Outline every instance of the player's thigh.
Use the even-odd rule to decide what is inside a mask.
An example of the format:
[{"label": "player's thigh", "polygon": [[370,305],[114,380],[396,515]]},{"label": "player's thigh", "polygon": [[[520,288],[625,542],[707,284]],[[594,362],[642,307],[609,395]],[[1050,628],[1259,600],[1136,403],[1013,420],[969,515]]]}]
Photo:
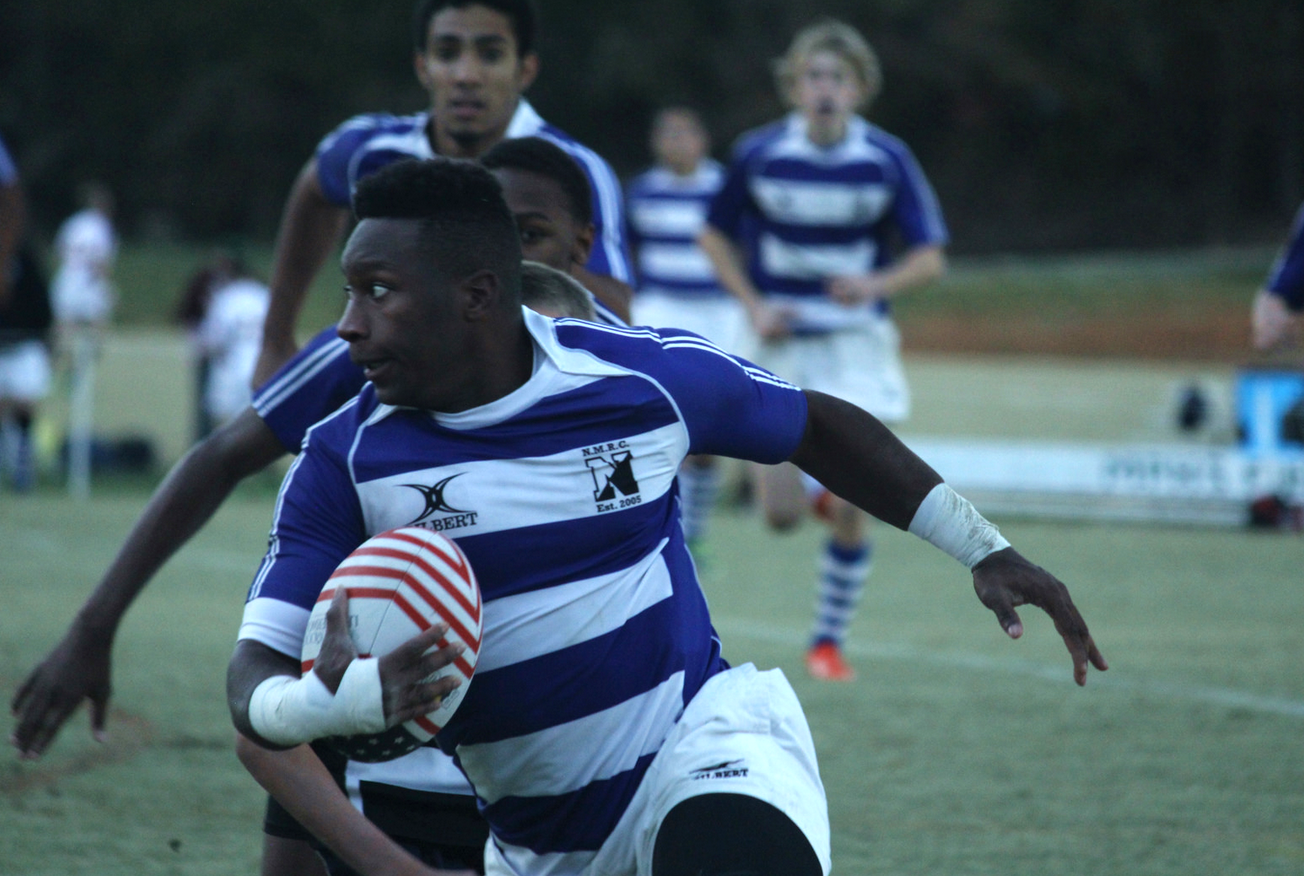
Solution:
[{"label": "player's thigh", "polygon": [[793,464],[785,462],[775,465],[752,464],[751,471],[760,506],[764,512],[767,524],[773,528],[783,530],[796,526],[803,518],[808,502],[807,493],[801,471]]},{"label": "player's thigh", "polygon": [[676,806],[662,822],[654,848],[651,876],[812,876],[822,876],[821,864],[808,839],[789,817],[769,803],[743,794],[713,793],[689,798]]}]

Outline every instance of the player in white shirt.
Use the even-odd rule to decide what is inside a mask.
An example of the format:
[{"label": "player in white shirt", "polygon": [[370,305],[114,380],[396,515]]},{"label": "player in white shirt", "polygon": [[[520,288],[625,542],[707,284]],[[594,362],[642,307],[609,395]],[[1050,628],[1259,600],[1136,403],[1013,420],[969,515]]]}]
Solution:
[{"label": "player in white shirt", "polygon": [[[700,241],[723,283],[745,306],[761,342],[750,357],[785,378],[854,403],[890,424],[908,416],[909,398],[890,301],[896,294],[932,281],[944,271],[947,231],[933,190],[905,144],[855,113],[875,97],[882,81],[877,58],[860,33],[842,23],[826,19],[799,31],[777,69],[781,96],[795,109],[788,117],[742,136],[720,193],[713,202]],[[821,554],[816,620],[806,661],[809,673],[820,679],[849,680],[855,676],[840,648],[870,570],[872,555],[867,516],[785,465],[757,470],[759,492],[771,526],[783,529],[797,524],[811,495],[831,534]]]},{"label": "player in white shirt", "polygon": [[51,290],[55,320],[62,324],[86,324],[101,325],[109,321],[115,301],[111,275],[117,251],[117,242],[112,222],[114,206],[112,194],[104,185],[91,183],[83,189],[83,209],[69,217],[61,226],[54,242],[59,265]]},{"label": "player in white shirt", "polygon": [[118,248],[112,222],[114,202],[111,192],[101,183],[87,183],[82,190],[83,209],[67,219],[59,229],[55,242],[59,265],[51,287],[51,305],[60,336],[59,343],[69,357],[70,387],[68,433],[69,446],[68,483],[70,494],[84,499],[90,490],[95,373],[100,333],[109,321],[115,302],[111,273]]},{"label": "player in white shirt", "polygon": [[202,402],[210,422],[218,426],[238,415],[248,407],[252,399],[251,383],[261,344],[263,323],[268,309],[269,293],[265,284],[252,277],[238,273],[214,288],[204,317],[197,330],[197,343],[208,361],[207,377]]},{"label": "player in white shirt", "polygon": [[[233,722],[244,737],[274,753],[322,736],[370,732],[432,710],[452,682],[421,680],[456,657],[453,648],[430,650],[442,632],[438,626],[381,658],[359,658],[348,635],[346,597],[339,587],[318,660],[302,679],[299,661],[309,610],[337,564],[371,534],[398,526],[425,525],[454,537],[476,571],[484,602],[485,631],[475,676],[458,711],[435,739],[469,777],[491,830],[484,861],[491,876],[553,876],[754,872],[760,876],[814,876],[830,872],[827,807],[802,709],[781,673],[726,663],[678,525],[674,475],[686,453],[705,452],[769,462],[787,458],[867,511],[936,545],[972,571],[975,590],[1011,638],[1023,634],[1015,605],[1036,604],[1052,616],[1083,684],[1090,666],[1107,667],[1062,583],[1018,554],[998,532],[872,416],[827,394],[801,390],[691,334],[547,319],[519,306],[519,233],[488,172],[463,162],[396,162],[360,183],[354,202],[359,221],[342,255],[348,300],[338,331],[370,382],[357,397],[311,429],[279,495],[268,551],[251,587],[227,683]],[[440,484],[443,502],[431,503],[422,485]],[[311,688],[321,711],[298,697]]]}]

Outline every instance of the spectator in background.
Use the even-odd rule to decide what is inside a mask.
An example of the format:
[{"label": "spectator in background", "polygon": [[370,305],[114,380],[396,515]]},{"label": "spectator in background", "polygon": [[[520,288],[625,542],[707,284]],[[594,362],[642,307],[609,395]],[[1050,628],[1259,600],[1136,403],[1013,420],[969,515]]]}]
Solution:
[{"label": "spectator in background", "polygon": [[[741,300],[762,342],[751,359],[790,382],[841,398],[892,424],[908,416],[909,396],[899,352],[899,334],[889,313],[892,297],[932,281],[943,273],[948,235],[934,192],[906,144],[856,114],[873,100],[882,85],[878,60],[863,36],[847,25],[827,18],[800,31],[776,69],[779,92],[794,110],[788,117],[741,137],[721,192],[713,202],[700,241],[724,286]],[[812,677],[846,681],[855,675],[842,656],[841,645],[869,573],[872,553],[866,514],[803,476],[793,465],[760,468],[758,490],[772,527],[796,526],[808,501],[829,525],[830,537],[822,553],[816,620],[806,664]]]},{"label": "spectator in background", "polygon": [[1296,336],[1298,315],[1304,308],[1304,204],[1295,217],[1289,240],[1277,259],[1264,286],[1256,296],[1252,311],[1252,338],[1255,349],[1268,350],[1284,344]]},{"label": "spectator in background", "polygon": [[55,320],[62,326],[85,325],[101,327],[110,319],[115,302],[111,276],[117,250],[117,243],[113,225],[114,199],[109,189],[100,183],[91,182],[82,187],[81,196],[82,209],[67,219],[56,234],[55,248],[59,263],[52,290]]},{"label": "spectator in background", "polygon": [[197,332],[198,345],[204,359],[208,362],[207,377],[202,399],[202,407],[208,420],[216,425],[227,422],[245,410],[251,402],[251,384],[261,345],[263,323],[269,306],[269,291],[266,285],[251,275],[242,261],[229,256],[224,263],[228,273],[215,279],[207,309]]},{"label": "spectator in background", "polygon": [[[689,107],[671,106],[656,113],[649,142],[656,165],[631,180],[626,191],[628,233],[634,253],[637,280],[632,312],[634,324],[687,329],[712,341],[729,353],[737,353],[747,330],[746,317],[738,301],[721,287],[710,261],[696,243],[710,203],[723,184],[724,168],[709,156],[710,139],[699,115]],[[705,535],[707,522],[718,493],[719,468],[712,456],[688,456],[679,473],[682,522],[686,538],[695,555]]]},{"label": "spectator in background", "polygon": [[262,324],[268,306],[269,294],[266,286],[251,275],[245,263],[233,253],[219,250],[188,281],[175,315],[175,321],[186,328],[191,339],[196,369],[196,440],[202,440],[215,428],[240,412],[250,403],[253,368],[261,344]]},{"label": "spectator in background", "polygon": [[47,286],[34,254],[24,243],[26,228],[26,204],[16,167],[4,144],[0,140],[0,475],[5,475],[16,492],[26,492],[35,483],[35,456],[32,445],[32,428],[37,405],[48,394],[51,372],[47,342],[51,319]]},{"label": "spectator in background", "polygon": [[64,355],[68,356],[71,379],[68,432],[68,483],[71,494],[83,498],[89,495],[93,428],[95,365],[101,332],[110,319],[115,301],[111,276],[118,246],[113,226],[114,199],[108,188],[99,183],[87,183],[81,190],[82,209],[63,222],[54,242],[60,265],[51,290],[53,311]]}]

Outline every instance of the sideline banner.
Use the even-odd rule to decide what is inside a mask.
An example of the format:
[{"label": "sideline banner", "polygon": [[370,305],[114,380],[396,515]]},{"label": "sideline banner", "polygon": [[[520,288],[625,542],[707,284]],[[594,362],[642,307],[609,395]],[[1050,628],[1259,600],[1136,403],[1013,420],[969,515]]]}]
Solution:
[{"label": "sideline banner", "polygon": [[1026,442],[906,437],[905,442],[957,489],[986,509],[1057,516],[1244,524],[1252,500],[1274,494],[1290,504],[1304,504],[1304,449],[1249,450],[1241,447],[1148,444],[1144,445],[1100,445],[1050,442]]}]

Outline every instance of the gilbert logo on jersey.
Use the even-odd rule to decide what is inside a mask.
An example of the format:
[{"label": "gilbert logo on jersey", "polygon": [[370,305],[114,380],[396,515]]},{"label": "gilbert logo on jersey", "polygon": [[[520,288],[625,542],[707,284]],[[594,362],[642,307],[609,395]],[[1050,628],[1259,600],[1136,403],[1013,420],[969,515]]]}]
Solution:
[{"label": "gilbert logo on jersey", "polygon": [[416,490],[424,498],[425,506],[421,512],[406,525],[414,525],[437,531],[451,530],[475,525],[478,512],[459,509],[451,506],[443,496],[448,483],[463,473],[458,473],[445,478],[433,485],[413,484],[404,484],[398,485]]},{"label": "gilbert logo on jersey", "polygon": [[625,440],[582,448],[584,460],[593,480],[594,489],[593,496],[599,512],[616,510],[640,504],[642,500],[632,466],[633,456]]}]

